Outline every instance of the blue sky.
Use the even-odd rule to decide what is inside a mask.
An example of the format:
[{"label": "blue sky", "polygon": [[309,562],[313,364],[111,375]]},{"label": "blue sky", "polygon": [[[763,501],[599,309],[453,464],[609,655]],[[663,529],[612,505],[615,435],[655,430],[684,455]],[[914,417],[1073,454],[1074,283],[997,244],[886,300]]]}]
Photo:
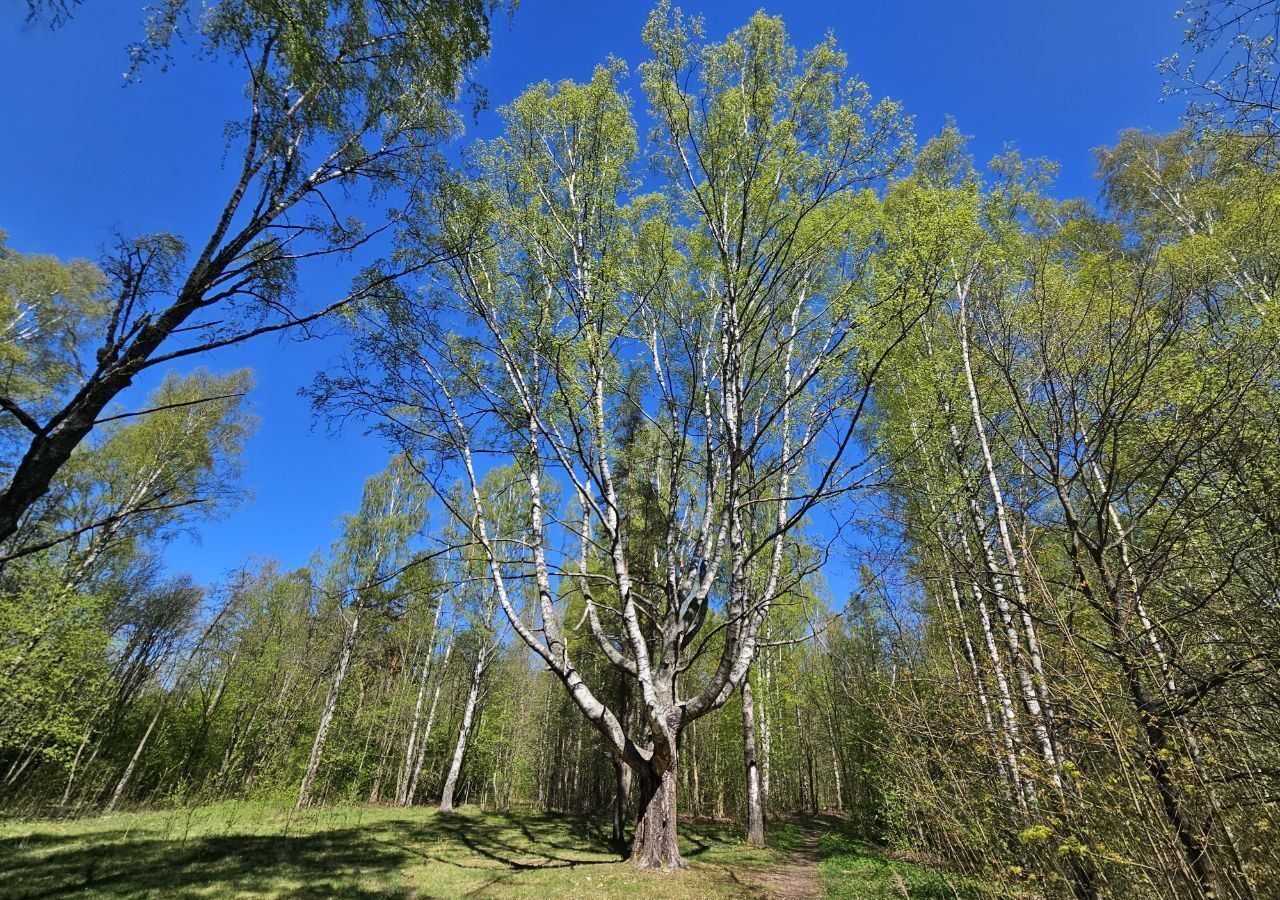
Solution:
[{"label": "blue sky", "polygon": [[[23,5],[6,3],[0,17],[0,73],[7,135],[0,143],[0,225],[14,249],[93,258],[112,228],[131,233],[166,230],[195,239],[203,234],[226,193],[221,124],[239,113],[242,94],[236,71],[226,64],[182,58],[168,72],[148,71],[142,81],[125,87],[126,45],[141,34],[140,3],[133,0],[87,0],[69,25],[56,31],[23,28]],[[1059,195],[1095,197],[1092,151],[1132,126],[1166,131],[1178,125],[1178,104],[1161,102],[1162,79],[1154,64],[1177,49],[1181,36],[1172,0],[1076,0],[1070,3],[1017,0],[846,2],[768,2],[764,9],[783,16],[797,45],[813,45],[830,29],[873,94],[901,99],[923,138],[936,132],[948,115],[955,117],[981,161],[1011,144],[1026,155],[1051,157],[1062,165]],[[313,422],[310,407],[296,392],[343,349],[338,339],[304,342],[266,338],[197,362],[217,371],[250,365],[258,377],[251,404],[262,423],[246,454],[246,500],[235,512],[170,545],[168,564],[207,583],[218,579],[251,555],[274,557],[293,567],[333,541],[338,516],[357,507],[362,482],[386,463],[387,449],[352,425],[337,435]],[[495,23],[492,57],[477,74],[495,108],[537,80],[584,79],[611,53],[633,64],[644,58],[639,37],[650,3],[573,0],[522,0],[513,21]],[[685,2],[686,11],[704,13],[709,38],[724,36],[762,3]],[[312,273],[301,285],[322,303],[347,277],[336,271]],[[468,129],[472,137],[493,135],[497,119],[491,111]],[[147,381],[120,399],[131,407],[140,404]]]}]

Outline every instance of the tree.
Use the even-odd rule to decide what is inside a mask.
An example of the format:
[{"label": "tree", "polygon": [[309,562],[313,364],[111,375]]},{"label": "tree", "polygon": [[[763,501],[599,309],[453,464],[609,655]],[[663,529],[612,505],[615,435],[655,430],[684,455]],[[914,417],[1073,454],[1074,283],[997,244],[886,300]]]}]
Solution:
[{"label": "tree", "polygon": [[169,376],[149,397],[155,411],[142,417],[117,415],[99,432],[99,440],[82,445],[23,527],[24,548],[9,557],[0,584],[10,626],[5,644],[3,679],[34,715],[48,719],[48,728],[23,727],[27,736],[15,747],[0,739],[22,761],[21,772],[35,772],[41,759],[60,763],[76,747],[62,802],[69,798],[77,773],[96,757],[101,739],[117,734],[128,710],[182,639],[203,593],[187,580],[161,576],[155,554],[167,538],[191,523],[195,512],[212,517],[240,498],[236,488],[243,445],[255,422],[242,408],[249,377],[245,371],[218,377],[201,371],[187,377]]},{"label": "tree", "polygon": [[335,591],[333,608],[340,623],[341,639],[336,666],[319,720],[308,763],[299,790],[297,808],[305,808],[311,803],[311,793],[343,686],[350,668],[364,618],[395,591],[395,582],[409,563],[408,549],[411,541],[421,533],[426,521],[425,499],[416,487],[418,482],[408,461],[398,456],[384,472],[374,476],[366,483],[359,512],[346,520],[340,546],[335,554],[335,571],[332,581]]},{"label": "tree", "polygon": [[98,598],[87,597],[66,585],[51,566],[23,563],[20,578],[0,592],[0,613],[5,623],[5,634],[0,646],[0,751],[10,764],[4,780],[8,786],[40,759],[68,760],[87,722],[94,715],[90,699],[107,679],[106,648],[108,637],[102,625],[102,603]]},{"label": "tree", "polygon": [[27,12],[26,21],[29,25],[41,22],[45,23],[52,27],[58,27],[64,24],[72,17],[74,8],[81,4],[84,0],[27,0]]},{"label": "tree", "polygon": [[[1102,158],[1104,208],[1047,200],[1048,169],[1007,155],[993,162],[989,179],[979,176],[954,133],[943,135],[922,153],[914,175],[892,189],[886,208],[905,223],[884,253],[919,272],[909,288],[936,296],[919,334],[902,344],[877,397],[876,435],[895,469],[887,510],[902,527],[901,578],[913,588],[894,604],[926,619],[901,626],[894,647],[910,674],[885,704],[896,758],[928,760],[904,765],[900,793],[919,841],[962,857],[976,833],[990,846],[1014,838],[1020,868],[1068,880],[1077,895],[1094,896],[1121,879],[1140,881],[1152,896],[1251,898],[1274,864],[1268,847],[1242,837],[1257,828],[1256,808],[1273,789],[1254,737],[1276,711],[1249,686],[1275,679],[1274,616],[1267,603],[1275,545],[1260,496],[1275,467],[1274,452],[1254,443],[1253,434],[1272,423],[1275,379],[1274,284],[1273,175],[1253,162],[1240,136],[1185,133],[1165,136],[1131,134]],[[1017,809],[1008,834],[983,824],[983,808]],[[989,784],[963,773],[971,767],[989,773]],[[1244,476],[1238,453],[1255,453]]]},{"label": "tree", "polygon": [[1193,55],[1186,61],[1176,53],[1162,61],[1161,68],[1170,78],[1166,93],[1189,95],[1188,119],[1212,132],[1228,131],[1250,136],[1253,150],[1274,164],[1275,140],[1280,131],[1280,62],[1277,58],[1277,30],[1280,25],[1280,4],[1274,0],[1191,0],[1180,7],[1176,14],[1185,24],[1184,43]]},{"label": "tree", "polygon": [[[134,72],[167,58],[174,40],[192,30],[206,53],[244,68],[248,109],[228,127],[234,164],[226,200],[204,235],[190,241],[168,233],[119,238],[101,265],[107,279],[96,292],[85,289],[93,277],[78,266],[70,273],[72,283],[52,300],[13,275],[8,261],[0,271],[6,303],[19,311],[11,320],[6,355],[34,360],[49,350],[65,354],[68,335],[84,368],[43,386],[42,402],[34,407],[19,396],[0,395],[0,407],[21,431],[0,500],[0,541],[11,541],[28,514],[119,394],[148,368],[265,334],[303,327],[381,286],[402,272],[367,273],[329,303],[305,312],[294,305],[296,272],[312,260],[345,256],[359,250],[390,224],[368,225],[336,211],[334,192],[365,192],[374,202],[391,190],[408,190],[430,175],[435,145],[455,128],[449,107],[473,64],[489,50],[489,0],[417,0],[278,3],[268,0],[218,0],[193,13],[191,0],[164,0],[152,10],[145,39],[133,48]],[[50,310],[67,320],[52,330],[39,323]],[[12,331],[21,319],[38,327]]]},{"label": "tree", "polygon": [[[385,433],[416,452],[434,451],[465,474],[476,515],[470,533],[488,558],[493,589],[514,630],[560,681],[612,754],[638,774],[641,810],[630,855],[639,866],[677,866],[676,789],[681,732],[728,700],[748,672],[769,605],[791,579],[781,566],[792,534],[814,509],[855,489],[868,470],[855,435],[875,374],[889,349],[908,329],[914,312],[876,295],[871,276],[877,202],[870,188],[905,158],[906,129],[896,104],[872,101],[861,83],[844,80],[845,59],[829,41],[799,57],[778,20],[760,14],[721,44],[699,44],[700,24],[662,5],[644,30],[653,57],[640,71],[654,113],[660,192],[641,194],[636,139],[620,62],[599,68],[589,84],[537,85],[504,110],[506,135],[474,150],[473,172],[424,197],[402,239],[402,257],[421,262],[448,256],[440,292],[384,291],[363,316],[357,361],[316,384],[320,400],[376,414]],[[522,610],[503,570],[502,540],[481,489],[477,455],[510,452],[524,479],[525,535],[537,601]],[[633,735],[571,658],[555,581],[581,596],[598,649],[639,694],[638,734]],[[636,484],[625,492],[619,483],[621,422],[632,413],[643,419],[631,456]],[[687,693],[679,680],[703,654],[716,660],[705,680]],[[561,533],[578,544],[577,560],[556,554]],[[566,487],[564,504],[548,498],[552,478]],[[720,609],[719,625],[704,632],[712,606]],[[381,370],[377,384],[360,374]]]},{"label": "tree", "polygon": [[[474,526],[475,512],[460,485],[449,506],[472,518],[470,522],[457,523],[445,533],[447,544],[460,548],[454,591],[454,609],[467,622],[463,639],[472,658],[467,692],[454,750],[441,794],[440,812],[453,811],[456,790],[478,709],[487,671],[501,650],[506,635],[498,623],[499,605],[495,591],[488,585],[485,571],[488,561],[465,536]],[[497,534],[517,534],[518,493],[521,486],[517,472],[497,467],[487,475],[481,485],[481,490]],[[518,576],[518,563],[522,555],[516,545],[503,551],[503,560],[500,565],[509,580]]]},{"label": "tree", "polygon": [[[427,750],[436,719],[436,715],[456,635],[457,618],[456,610],[444,638],[443,649],[437,650],[441,637],[441,621],[446,605],[446,591],[436,572],[418,564],[405,573],[405,580],[412,584],[421,584],[416,593],[421,598],[430,597],[433,610],[430,627],[425,640],[419,639],[420,653],[416,653],[418,685],[407,737],[405,754],[397,786],[396,804],[402,806],[413,806],[424,766]],[[434,686],[424,722],[422,716],[424,702],[433,678]]]},{"label": "tree", "polygon": [[131,412],[109,417],[93,445],[82,445],[26,522],[22,547],[4,561],[51,548],[65,555],[68,579],[73,585],[86,581],[112,552],[129,554],[131,541],[164,539],[198,513],[210,518],[239,502],[238,482],[243,448],[257,421],[242,408],[251,384],[247,369],[221,376],[200,371],[184,378],[171,373],[148,398],[148,411],[139,419]]}]

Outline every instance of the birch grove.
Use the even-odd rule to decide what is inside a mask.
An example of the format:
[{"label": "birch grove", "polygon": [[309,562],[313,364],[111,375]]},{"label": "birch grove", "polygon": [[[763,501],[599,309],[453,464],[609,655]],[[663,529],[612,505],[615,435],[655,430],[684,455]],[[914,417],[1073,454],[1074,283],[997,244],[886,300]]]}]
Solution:
[{"label": "birch grove", "polygon": [[[1097,197],[1066,198],[1054,163],[1008,150],[983,163],[954,121],[929,133],[859,80],[833,36],[798,50],[780,18],[759,12],[722,37],[664,1],[647,16],[638,64],[607,58],[584,81],[534,82],[498,110],[484,138],[441,148],[462,122],[453,103],[487,45],[493,2],[297,3],[165,0],[134,63],[159,65],[184,34],[246,69],[248,113],[228,129],[230,198],[197,252],[173,234],[119,239],[97,264],[19,251],[0,233],[0,812],[19,820],[248,802],[304,823],[379,806],[409,840],[445,833],[469,847],[538,819],[566,821],[580,851],[701,878],[702,834],[728,834],[743,858],[773,866],[782,852],[828,881],[880,851],[929,867],[957,900],[1267,900],[1280,895],[1280,175],[1276,162],[1275,3],[1193,0],[1181,12],[1193,50],[1221,52],[1221,75],[1171,57],[1161,68],[1195,102],[1175,133],[1126,132],[1097,154]],[[208,585],[169,569],[171,543],[245,503],[255,384],[251,371],[166,371],[136,403],[126,389],[155,366],[313,322],[331,327],[333,353],[303,392],[320,424],[364,428],[381,457],[327,546],[282,565],[269,544]],[[359,259],[352,286],[303,305],[295,275],[318,256]],[[371,227],[339,216],[338,187],[383,218]],[[66,18],[77,4],[29,4]]]}]

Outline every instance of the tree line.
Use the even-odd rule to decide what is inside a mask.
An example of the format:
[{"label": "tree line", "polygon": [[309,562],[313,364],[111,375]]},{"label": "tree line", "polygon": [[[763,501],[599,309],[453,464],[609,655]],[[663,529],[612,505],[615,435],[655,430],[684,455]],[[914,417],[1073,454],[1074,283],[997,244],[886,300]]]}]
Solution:
[{"label": "tree line", "polygon": [[[679,867],[679,816],[735,817],[758,847],[775,816],[841,814],[861,833],[1047,896],[1262,899],[1280,890],[1280,694],[1280,355],[1273,45],[1274,4],[1191,3],[1190,44],[1231,64],[1212,80],[1173,57],[1164,64],[1197,99],[1176,134],[1128,133],[1098,155],[1098,202],[1057,198],[1052,163],[1008,153],[979,166],[955,124],[917,145],[907,112],[852,77],[834,40],[797,51],[780,19],[760,13],[720,42],[666,3],[650,15],[637,74],[611,60],[584,83],[535,84],[500,111],[502,134],[441,163],[459,87],[487,47],[489,4],[273,4],[227,0],[197,20],[204,41],[246,65],[250,110],[233,137],[245,151],[228,204],[194,264],[176,236],[124,239],[101,266],[0,249],[0,292],[7,303],[3,410],[9,484],[0,498],[5,636],[0,646],[0,796],[10,810],[60,812],[238,798],[554,810],[598,816],[639,866]],[[346,356],[307,389],[319,415],[362,420],[394,453],[330,549],[296,572],[256,559],[210,590],[163,573],[164,539],[233,503],[240,452],[252,429],[248,373],[170,375],[136,413],[109,405],[147,367],[323,318],[344,328]],[[368,253],[350,290],[306,311],[293,305],[294,271],[316,256]],[[402,201],[375,227],[329,215],[328,186],[396,192]],[[162,5],[134,58],[144,66],[190,25],[184,2]]]}]

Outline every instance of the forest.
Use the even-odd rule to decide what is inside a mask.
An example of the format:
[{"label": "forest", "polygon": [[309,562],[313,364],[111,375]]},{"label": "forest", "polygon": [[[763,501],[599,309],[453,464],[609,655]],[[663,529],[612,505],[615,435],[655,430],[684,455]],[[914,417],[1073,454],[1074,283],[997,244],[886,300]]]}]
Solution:
[{"label": "forest", "polygon": [[[1055,162],[1009,150],[981,160],[958,121],[924,132],[893,88],[859,80],[857,43],[796,46],[783,16],[743,9],[727,34],[663,0],[649,11],[639,59],[600,54],[590,79],[552,83],[530,68],[491,137],[469,137],[494,36],[536,14],[507,0],[156,0],[125,55],[126,78],[164,79],[185,53],[214,60],[243,87],[212,182],[220,198],[197,233],[111,233],[99,259],[65,258],[0,232],[0,896],[590,896],[1266,900],[1280,896],[1280,295],[1280,2],[1185,0],[1176,14],[1185,38],[1157,61],[1182,124],[1171,131],[1127,130],[1096,153],[1096,195],[1064,196]],[[327,367],[293,373],[316,430],[367,432],[385,463],[305,566],[277,562],[270,537],[214,584],[172,566],[173,543],[246,502],[245,465],[262,424],[241,347],[266,359],[279,337],[326,343]],[[27,0],[5,26],[58,34],[101,0]]]}]

